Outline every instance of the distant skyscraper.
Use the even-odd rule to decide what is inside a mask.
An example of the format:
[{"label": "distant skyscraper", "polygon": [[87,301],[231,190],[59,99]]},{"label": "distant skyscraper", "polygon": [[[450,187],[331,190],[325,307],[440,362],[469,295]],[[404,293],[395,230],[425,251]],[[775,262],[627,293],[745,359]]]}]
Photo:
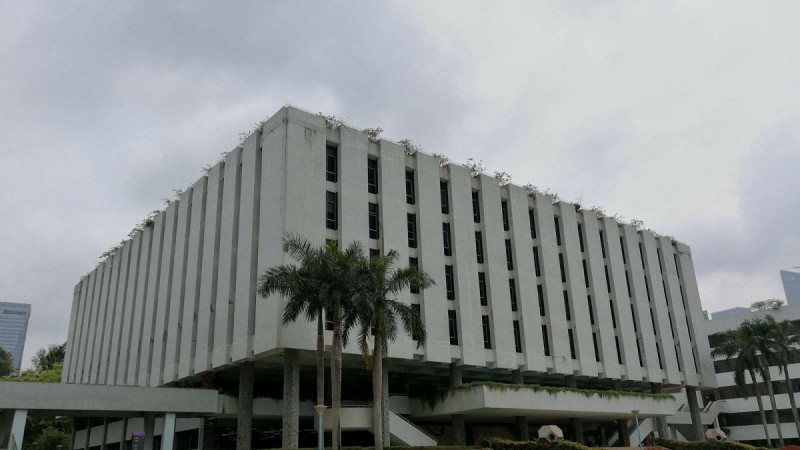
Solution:
[{"label": "distant skyscraper", "polygon": [[800,267],[795,267],[790,269],[780,271],[782,281],[786,298],[788,304],[800,304]]},{"label": "distant skyscraper", "polygon": [[31,304],[0,302],[0,347],[13,354],[13,366],[12,375],[19,375],[26,337],[31,308]]}]

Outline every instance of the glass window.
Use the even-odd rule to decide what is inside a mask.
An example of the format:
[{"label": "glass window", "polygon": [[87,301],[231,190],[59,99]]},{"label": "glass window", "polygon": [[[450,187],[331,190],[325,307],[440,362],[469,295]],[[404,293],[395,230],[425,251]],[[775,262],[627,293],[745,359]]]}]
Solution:
[{"label": "glass window", "polygon": [[407,204],[415,205],[415,177],[414,172],[410,170],[406,170],[405,175],[406,196]]},{"label": "glass window", "polygon": [[543,290],[543,285],[541,284],[540,283],[537,287],[538,302],[539,304],[540,316],[544,317],[546,313],[545,304],[545,302]]},{"label": "glass window", "polygon": [[378,194],[378,160],[369,158],[368,161],[368,193]]},{"label": "glass window", "polygon": [[583,252],[585,251],[584,241],[583,234],[583,228],[581,223],[578,223],[577,226],[579,241],[580,251]]},{"label": "glass window", "polygon": [[539,255],[538,249],[535,245],[533,248],[534,266],[536,278],[541,276],[541,273]]},{"label": "glass window", "polygon": [[534,210],[533,209],[529,209],[529,222],[531,231],[531,235],[532,239],[536,239],[537,235],[536,230],[536,226]]},{"label": "glass window", "polygon": [[561,252],[559,255],[559,265],[560,269],[561,279],[562,282],[566,282],[567,280],[563,254]]},{"label": "glass window", "polygon": [[593,332],[593,343],[595,358],[597,362],[600,362],[599,351],[598,345],[597,334]]},{"label": "glass window", "polygon": [[480,212],[479,197],[479,193],[476,191],[472,191],[472,198],[473,218],[475,223],[480,223],[481,219]]},{"label": "glass window", "polygon": [[482,318],[483,337],[484,343],[484,349],[492,349],[491,340],[491,335],[489,319],[488,315],[483,315]]},{"label": "glass window", "polygon": [[475,231],[475,242],[476,246],[477,264],[483,264],[484,262],[483,254],[482,235],[480,231]]},{"label": "glass window", "polygon": [[326,145],[326,180],[332,182],[337,182],[338,176],[338,149],[336,146]]},{"label": "glass window", "polygon": [[543,344],[544,352],[545,356],[549,356],[551,355],[550,351],[549,340],[548,329],[547,325],[542,325],[542,332]]},{"label": "glass window", "polygon": [[326,191],[326,229],[338,230],[338,204],[337,193]]},{"label": "glass window", "polygon": [[509,288],[511,303],[511,310],[514,312],[518,310],[516,290],[515,280],[513,279],[509,279]]},{"label": "glass window", "polygon": [[574,341],[573,330],[572,329],[568,329],[568,336],[571,359],[577,359],[576,356],[575,345]]},{"label": "glass window", "polygon": [[599,236],[601,248],[601,253],[603,258],[606,258],[606,254],[605,243],[604,234],[603,230],[599,230]]},{"label": "glass window", "polygon": [[519,320],[513,320],[513,329],[515,345],[515,351],[518,353],[522,353],[521,334]]},{"label": "glass window", "polygon": [[478,272],[479,284],[479,288],[480,302],[481,306],[488,306],[487,288],[486,283],[485,272]]},{"label": "glass window", "polygon": [[508,208],[508,203],[506,200],[502,200],[501,203],[501,208],[503,224],[503,227],[505,231],[509,231],[510,230],[510,226]]},{"label": "glass window", "polygon": [[620,237],[620,245],[622,256],[623,264],[627,264],[627,259],[625,247],[624,238],[622,237]]},{"label": "glass window", "polygon": [[589,278],[587,267],[587,262],[585,259],[582,261],[584,280],[585,278],[585,285],[588,289],[590,287]]},{"label": "glass window", "polygon": [[587,297],[589,316],[590,314],[590,322],[593,326],[595,323],[595,321],[593,304],[591,295],[588,295]]},{"label": "glass window", "polygon": [[[418,259],[415,257],[409,257],[409,266],[417,268],[419,267],[418,263]],[[410,292],[413,294],[418,294],[419,292],[419,286],[415,283],[414,283],[410,285]]]},{"label": "glass window", "polygon": [[368,206],[369,224],[369,235],[370,239],[379,239],[380,235],[379,230],[378,207],[378,204],[370,202]]},{"label": "glass window", "polygon": [[452,256],[451,237],[451,230],[450,223],[442,223],[443,231],[443,238],[444,256]]},{"label": "glass window", "polygon": [[512,251],[511,240],[506,238],[505,243],[505,247],[507,263],[507,269],[509,270],[513,270],[513,260]]},{"label": "glass window", "polygon": [[417,243],[416,220],[416,215],[408,213],[407,216],[408,243],[410,248],[417,248]]},{"label": "glass window", "polygon": [[440,181],[440,188],[441,208],[442,214],[449,214],[449,203],[448,186],[448,182],[444,181]]},{"label": "glass window", "polygon": [[454,280],[453,265],[445,265],[446,285],[446,294],[448,300],[455,300]]},{"label": "glass window", "polygon": [[450,345],[458,345],[458,335],[457,324],[456,311],[452,310],[448,310],[448,317],[449,331]]},{"label": "glass window", "polygon": [[562,244],[561,238],[560,221],[558,216],[555,216],[554,219],[555,230],[556,238],[556,242],[558,246],[561,246]]}]

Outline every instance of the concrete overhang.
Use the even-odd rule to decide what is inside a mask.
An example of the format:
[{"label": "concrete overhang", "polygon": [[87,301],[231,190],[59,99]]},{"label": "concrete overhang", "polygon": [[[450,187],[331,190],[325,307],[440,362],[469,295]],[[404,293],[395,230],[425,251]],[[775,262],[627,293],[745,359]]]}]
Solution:
[{"label": "concrete overhang", "polygon": [[504,390],[487,386],[475,386],[470,388],[453,391],[442,401],[433,408],[419,400],[414,400],[412,404],[412,419],[443,419],[455,414],[463,414],[468,419],[500,418],[518,416],[526,416],[537,421],[573,418],[583,418],[602,421],[624,418],[632,418],[632,410],[640,410],[639,417],[644,418],[666,416],[676,413],[679,405],[675,399],[669,398],[661,399],[633,396],[601,397],[596,394],[587,395],[568,391],[553,393],[528,389]]},{"label": "concrete overhang", "polygon": [[175,413],[180,416],[212,415],[221,411],[219,395],[216,390],[156,387],[139,387],[51,383],[0,382],[0,410],[10,410],[23,409],[34,415],[39,414],[75,416],[136,417],[145,412],[160,413]]}]

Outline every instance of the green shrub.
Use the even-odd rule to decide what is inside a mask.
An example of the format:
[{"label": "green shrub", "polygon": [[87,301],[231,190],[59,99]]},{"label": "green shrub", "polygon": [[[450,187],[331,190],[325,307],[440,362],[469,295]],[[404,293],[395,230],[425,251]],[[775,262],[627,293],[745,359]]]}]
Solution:
[{"label": "green shrub", "polygon": [[482,447],[487,447],[493,450],[591,450],[591,448],[581,444],[565,440],[559,440],[552,442],[548,442],[543,440],[527,441],[516,441],[499,438],[488,438],[483,441]]},{"label": "green shrub", "polygon": [[734,441],[716,441],[712,440],[698,441],[678,441],[674,440],[657,438],[655,444],[671,450],[759,450],[760,448]]}]

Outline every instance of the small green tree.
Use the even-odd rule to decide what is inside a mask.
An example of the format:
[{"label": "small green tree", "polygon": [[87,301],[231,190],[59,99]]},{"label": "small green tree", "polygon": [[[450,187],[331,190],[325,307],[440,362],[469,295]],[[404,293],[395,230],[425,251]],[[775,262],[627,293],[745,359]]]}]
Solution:
[{"label": "small green tree", "polygon": [[26,450],[52,450],[60,448],[68,449],[70,444],[70,435],[64,430],[51,426],[47,426],[34,438],[25,445]]},{"label": "small green tree", "polygon": [[13,369],[13,358],[11,353],[0,347],[0,377],[4,377],[10,375]]},{"label": "small green tree", "polygon": [[53,369],[55,364],[59,363],[63,364],[65,356],[66,342],[60,345],[52,344],[46,349],[44,348],[39,349],[32,358],[33,369],[38,372]]}]

